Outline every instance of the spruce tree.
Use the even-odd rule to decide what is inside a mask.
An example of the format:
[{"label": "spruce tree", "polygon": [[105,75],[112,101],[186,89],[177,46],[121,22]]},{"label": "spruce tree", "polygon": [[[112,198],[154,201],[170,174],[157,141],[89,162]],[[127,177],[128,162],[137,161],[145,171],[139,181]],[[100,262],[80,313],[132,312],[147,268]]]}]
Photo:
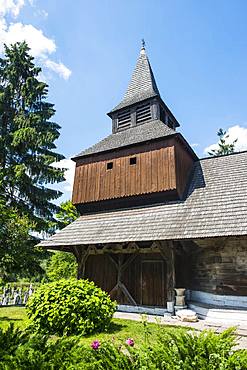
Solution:
[{"label": "spruce tree", "polygon": [[40,81],[39,76],[42,69],[34,65],[34,59],[30,54],[30,50],[26,42],[13,44],[9,47],[5,46],[5,56],[0,59],[0,197],[10,206],[14,206],[19,212],[27,215],[31,220],[36,222],[37,230],[44,230],[49,221],[54,220],[53,215],[59,208],[52,201],[58,198],[62,193],[57,190],[49,188],[46,184],[53,184],[64,180],[64,169],[54,168],[51,164],[64,158],[64,156],[55,152],[56,146],[54,142],[58,139],[60,126],[51,120],[55,113],[54,105],[47,101],[48,85]]}]

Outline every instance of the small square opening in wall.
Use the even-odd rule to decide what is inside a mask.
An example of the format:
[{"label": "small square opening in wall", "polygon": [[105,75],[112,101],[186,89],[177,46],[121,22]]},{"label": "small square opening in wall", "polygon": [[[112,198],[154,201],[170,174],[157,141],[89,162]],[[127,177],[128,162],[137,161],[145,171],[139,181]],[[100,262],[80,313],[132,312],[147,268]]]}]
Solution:
[{"label": "small square opening in wall", "polygon": [[129,161],[130,165],[135,165],[137,162],[137,158],[135,157],[131,157],[130,159],[130,163]]},{"label": "small square opening in wall", "polygon": [[107,170],[111,170],[113,167],[113,162],[108,162],[107,165]]}]

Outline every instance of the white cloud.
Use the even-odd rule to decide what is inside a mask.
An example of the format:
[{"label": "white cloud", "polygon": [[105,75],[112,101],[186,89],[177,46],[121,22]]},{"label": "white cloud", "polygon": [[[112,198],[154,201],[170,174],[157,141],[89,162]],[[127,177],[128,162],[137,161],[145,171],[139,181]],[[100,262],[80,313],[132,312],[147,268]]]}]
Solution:
[{"label": "white cloud", "polygon": [[65,172],[65,176],[66,182],[65,180],[64,185],[62,191],[71,192],[73,188],[74,177],[75,169],[75,162],[69,159],[64,159],[56,163],[55,161],[52,165],[52,166],[58,168],[64,168],[68,169]]},{"label": "white cloud", "polygon": [[[237,140],[237,141],[235,145],[235,151],[240,151],[247,150],[247,129],[246,127],[242,127],[238,125],[236,125],[229,128],[226,133],[226,137],[228,134],[229,136],[230,137],[226,138],[226,143],[232,143],[236,138]],[[204,149],[204,153],[207,154],[211,151],[216,149],[217,151],[219,142],[216,143],[212,144]]]},{"label": "white cloud", "polygon": [[21,9],[24,5],[25,4],[25,0],[0,0],[0,16],[2,17],[9,13],[10,14],[14,17],[16,18],[19,14]]},{"label": "white cloud", "polygon": [[42,30],[38,30],[38,29],[31,25],[25,25],[21,23],[13,23],[8,26],[5,24],[0,30],[0,43],[2,44],[6,43],[7,45],[12,44],[18,41],[26,41],[30,48],[31,48],[31,52],[34,57],[46,58],[47,54],[50,54],[56,51],[56,46],[54,40],[48,38],[43,34]]},{"label": "white cloud", "polygon": [[69,69],[62,63],[61,62],[57,63],[49,59],[48,58],[45,62],[46,67],[53,71],[57,73],[66,80],[70,77],[71,74],[71,70]]},{"label": "white cloud", "polygon": [[[39,64],[58,74],[61,77],[67,80],[71,76],[71,71],[61,62],[58,63],[51,60],[49,56],[56,51],[56,44],[54,40],[44,35],[43,31],[35,27],[31,24],[24,24],[20,22],[8,22],[6,18],[7,14],[15,18],[19,15],[21,8],[28,2],[31,6],[35,6],[32,0],[0,0],[0,53],[3,52],[3,45],[5,44],[9,45],[19,41],[26,41],[31,50],[31,54],[36,58]],[[43,14],[47,16],[47,12]],[[46,12],[43,9],[42,12]]]}]

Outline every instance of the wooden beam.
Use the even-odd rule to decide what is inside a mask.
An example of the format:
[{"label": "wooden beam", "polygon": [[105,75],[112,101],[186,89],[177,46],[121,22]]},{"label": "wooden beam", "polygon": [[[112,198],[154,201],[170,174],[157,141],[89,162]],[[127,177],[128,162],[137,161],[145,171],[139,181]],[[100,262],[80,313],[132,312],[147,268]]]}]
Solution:
[{"label": "wooden beam", "polygon": [[99,246],[97,247],[96,245],[90,246],[89,253],[89,255],[93,255],[112,254],[125,254],[146,253],[160,253],[160,251],[158,247],[153,243],[150,247],[139,247],[136,242],[132,242],[130,243],[129,243],[108,244],[102,247],[103,246]]},{"label": "wooden beam", "polygon": [[110,292],[110,296],[112,296],[115,291],[121,291],[130,303],[130,304],[137,305],[135,301],[122,281],[122,275],[123,273],[128,267],[131,263],[136,257],[137,254],[131,254],[124,263],[123,260],[124,255],[120,254],[118,257],[118,262],[116,262],[114,258],[108,254],[107,254],[109,258],[114,265],[117,271],[117,282],[116,284]]},{"label": "wooden beam", "polygon": [[173,243],[171,240],[169,243],[168,241],[168,247],[170,247],[170,252],[171,250],[170,257],[170,267],[168,270],[167,278],[167,282],[168,290],[167,297],[169,301],[173,301],[174,299],[175,294],[174,290],[176,285],[175,268],[175,254],[174,250]]},{"label": "wooden beam", "polygon": [[112,295],[114,291],[118,289],[118,282],[109,293],[110,297]]},{"label": "wooden beam", "polygon": [[91,247],[83,247],[80,249],[78,249],[79,254],[78,261],[78,265],[77,278],[79,279],[83,279],[85,276],[85,264],[87,259],[89,255],[89,248]]},{"label": "wooden beam", "polygon": [[122,268],[121,266],[122,272],[126,270],[126,269],[133,261],[137,256],[137,252],[136,254],[131,254],[129,257],[122,266]]},{"label": "wooden beam", "polygon": [[156,242],[159,247],[160,251],[160,252],[162,256],[166,262],[167,266],[167,297],[168,301],[173,301],[175,294],[175,290],[174,292],[176,282],[175,275],[175,255],[174,246],[172,241],[162,241],[160,242]]},{"label": "wooden beam", "polygon": [[77,262],[79,262],[80,256],[80,254],[77,246],[73,246],[72,249],[73,247],[73,252],[77,260]]},{"label": "wooden beam", "polygon": [[117,271],[118,269],[118,265],[114,258],[109,254],[106,254],[113,264],[115,267]]},{"label": "wooden beam", "polygon": [[125,285],[121,282],[119,284],[119,288],[121,289],[123,293],[127,298],[131,304],[136,306],[137,304],[136,302],[127,289]]}]

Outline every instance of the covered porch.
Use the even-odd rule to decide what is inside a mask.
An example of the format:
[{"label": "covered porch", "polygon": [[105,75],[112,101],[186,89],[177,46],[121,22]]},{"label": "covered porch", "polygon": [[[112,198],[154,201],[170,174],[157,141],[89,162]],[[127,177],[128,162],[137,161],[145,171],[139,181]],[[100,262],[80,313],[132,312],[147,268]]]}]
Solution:
[{"label": "covered porch", "polygon": [[111,298],[117,301],[120,308],[137,312],[136,308],[144,307],[144,311],[152,313],[163,312],[167,312],[167,302],[175,302],[175,287],[188,288],[188,263],[189,255],[186,251],[189,242],[173,241],[157,241],[148,241],[98,244],[88,245],[63,246],[57,249],[75,254],[78,265],[78,278],[86,278],[93,281],[104,290],[110,294]]},{"label": "covered porch", "polygon": [[175,246],[173,242],[168,242],[156,241],[154,242],[136,242],[113,244],[109,244],[98,246],[89,246],[82,248],[74,247],[74,253],[78,262],[78,278],[87,278],[94,281],[99,286],[110,294],[111,298],[116,300],[119,305],[144,306],[160,308],[166,309],[167,301],[174,301],[174,289],[176,285]]},{"label": "covered porch", "polygon": [[167,311],[167,302],[175,302],[175,288],[186,288],[186,303],[203,318],[212,313],[219,316],[219,312],[213,309],[247,310],[247,276],[246,272],[247,258],[247,242],[246,237],[222,237],[220,238],[211,238],[179,240],[165,240],[90,244],[54,246],[51,248],[73,253],[78,261],[78,278],[88,278],[110,294],[111,298],[117,301],[120,309],[132,312],[142,312],[162,314]]}]

